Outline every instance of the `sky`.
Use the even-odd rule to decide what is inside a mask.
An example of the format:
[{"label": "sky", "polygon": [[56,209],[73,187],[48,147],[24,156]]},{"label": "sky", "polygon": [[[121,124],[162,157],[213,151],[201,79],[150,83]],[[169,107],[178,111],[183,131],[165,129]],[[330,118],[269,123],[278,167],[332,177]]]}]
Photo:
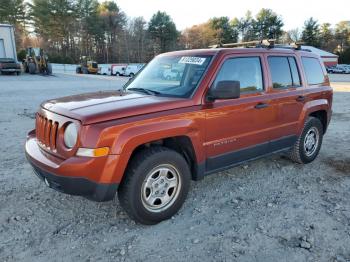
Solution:
[{"label": "sky", "polygon": [[262,8],[270,8],[278,14],[282,16],[285,25],[283,29],[288,30],[296,28],[302,28],[305,20],[312,16],[317,19],[320,23],[328,22],[334,25],[342,20],[350,21],[350,0],[337,0],[333,1],[327,0],[263,0],[208,0],[204,1],[196,0],[116,0],[119,7],[130,17],[142,16],[148,21],[155,12],[159,11],[164,11],[170,15],[177,26],[178,30],[182,30],[193,25],[205,22],[211,17],[220,16],[227,16],[231,18],[244,16],[247,11],[251,9],[253,16]]}]

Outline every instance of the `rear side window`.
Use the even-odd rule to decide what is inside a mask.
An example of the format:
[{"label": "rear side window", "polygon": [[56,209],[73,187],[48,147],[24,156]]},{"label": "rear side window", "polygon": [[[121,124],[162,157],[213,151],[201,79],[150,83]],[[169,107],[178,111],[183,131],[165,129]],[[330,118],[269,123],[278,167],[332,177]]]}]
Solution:
[{"label": "rear side window", "polygon": [[316,58],[306,57],[302,57],[302,61],[306,76],[308,84],[311,85],[322,84],[324,81],[324,74],[320,63],[318,59]]},{"label": "rear side window", "polygon": [[277,57],[268,57],[268,61],[270,69],[273,84],[273,88],[277,89],[280,88],[298,87],[302,85],[301,84],[298,70],[295,59],[294,57],[279,57],[275,56]]},{"label": "rear side window", "polygon": [[261,64],[259,57],[244,57],[240,58],[231,58],[226,60],[220,70],[215,80],[215,84],[220,81],[240,81],[240,87],[241,93],[259,92],[263,90],[263,82]]}]

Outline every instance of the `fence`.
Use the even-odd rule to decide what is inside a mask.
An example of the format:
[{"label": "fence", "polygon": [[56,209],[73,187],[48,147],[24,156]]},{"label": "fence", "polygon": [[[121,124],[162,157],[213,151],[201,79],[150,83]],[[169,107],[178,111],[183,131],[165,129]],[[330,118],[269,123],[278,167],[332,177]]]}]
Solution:
[{"label": "fence", "polygon": [[53,72],[57,73],[58,71],[58,73],[62,72],[67,73],[75,73],[76,71],[76,69],[77,65],[75,64],[60,64],[52,63],[52,68]]}]

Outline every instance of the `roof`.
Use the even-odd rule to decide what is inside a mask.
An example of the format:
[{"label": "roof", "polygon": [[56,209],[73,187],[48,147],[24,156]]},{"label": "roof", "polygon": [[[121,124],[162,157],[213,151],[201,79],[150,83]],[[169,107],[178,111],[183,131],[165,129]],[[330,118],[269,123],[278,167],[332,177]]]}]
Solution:
[{"label": "roof", "polygon": [[314,53],[315,53],[322,57],[332,57],[337,58],[338,56],[334,54],[323,50],[312,46],[304,46],[303,44],[302,48],[305,49],[307,49]]}]

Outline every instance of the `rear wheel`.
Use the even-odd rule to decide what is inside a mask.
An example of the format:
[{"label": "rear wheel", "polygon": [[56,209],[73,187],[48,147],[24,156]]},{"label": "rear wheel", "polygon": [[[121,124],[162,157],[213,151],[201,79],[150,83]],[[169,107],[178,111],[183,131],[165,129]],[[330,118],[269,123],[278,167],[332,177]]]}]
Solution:
[{"label": "rear wheel", "polygon": [[312,162],[317,156],[320,150],[322,142],[323,136],[323,126],[321,122],[318,118],[310,117],[306,120],[302,133],[296,142],[291,151],[289,157],[294,161],[298,163],[306,164]]},{"label": "rear wheel", "polygon": [[170,218],[180,209],[186,198],[189,189],[190,181],[190,172],[189,167],[186,161],[179,153],[164,147],[152,147],[138,152],[131,161],[124,178],[118,190],[118,197],[121,205],[132,219],[140,223],[149,225],[158,223],[162,221]]},{"label": "rear wheel", "polygon": [[134,73],[130,73],[129,75],[132,79],[135,75]]},{"label": "rear wheel", "polygon": [[47,66],[47,70],[46,68],[47,75],[52,75],[52,67],[51,63],[48,63]]}]

